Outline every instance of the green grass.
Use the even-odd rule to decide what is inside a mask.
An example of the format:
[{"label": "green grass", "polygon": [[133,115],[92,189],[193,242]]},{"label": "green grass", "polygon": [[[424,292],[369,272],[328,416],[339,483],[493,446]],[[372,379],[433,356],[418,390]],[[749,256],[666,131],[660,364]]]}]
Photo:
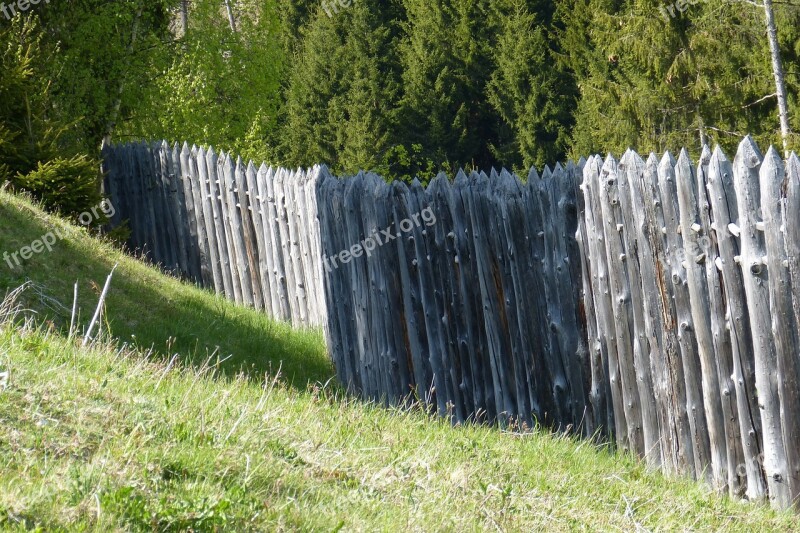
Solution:
[{"label": "green grass", "polygon": [[[36,316],[24,326],[0,317],[0,372],[10,372],[4,390],[0,384],[0,529],[18,531],[133,530],[137,531],[390,530],[708,530],[735,531],[798,530],[800,520],[790,515],[716,496],[690,480],[666,480],[635,460],[595,446],[539,431],[523,435],[477,426],[456,427],[415,410],[386,409],[347,398],[335,387],[314,385],[330,377],[319,333],[294,331],[168,278],[78,233],[22,273],[2,274],[11,286],[31,277],[39,291],[70,302],[73,278],[102,282],[114,262],[120,262],[108,303],[111,332],[126,341],[134,334],[140,346],[162,345],[156,356],[109,339],[84,349],[62,329],[63,318]],[[55,223],[26,202],[0,193],[0,252],[17,243],[36,238],[46,224]],[[200,364],[206,349],[219,345],[221,354],[233,354],[236,364]],[[46,311],[39,294],[29,291],[25,304]],[[268,373],[280,363],[292,370],[291,379]],[[90,310],[98,298],[87,291],[80,300]],[[171,365],[167,354],[183,349],[181,361]],[[219,326],[204,328],[205,315]],[[175,336],[172,351],[163,342]]]},{"label": "green grass", "polygon": [[299,332],[260,313],[233,305],[227,300],[164,275],[107,243],[90,237],[86,231],[45,213],[24,199],[0,191],[0,252],[14,252],[57,227],[70,236],[57,243],[51,252],[39,253],[13,269],[0,257],[0,287],[13,289],[28,281],[33,282],[32,289],[26,292],[25,303],[39,312],[41,321],[49,320],[62,330],[69,329],[74,283],[79,283],[78,304],[82,310],[80,324],[88,325],[109,271],[117,264],[106,302],[106,329],[115,337],[144,350],[152,348],[156,354],[168,358],[179,353],[183,362],[203,363],[213,352],[225,360],[223,371],[235,373],[245,366],[249,375],[259,379],[266,372],[273,372],[280,367],[282,375],[304,390],[308,380],[326,382],[334,373],[326,354],[321,332],[314,330]]}]

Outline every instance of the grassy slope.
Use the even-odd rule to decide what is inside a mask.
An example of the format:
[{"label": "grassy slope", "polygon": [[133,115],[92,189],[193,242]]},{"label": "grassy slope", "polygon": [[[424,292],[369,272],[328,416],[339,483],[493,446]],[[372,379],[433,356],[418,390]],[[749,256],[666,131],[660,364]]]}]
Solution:
[{"label": "grassy slope", "polygon": [[120,264],[114,273],[106,303],[108,324],[112,336],[144,349],[152,348],[163,356],[182,355],[184,360],[203,361],[218,348],[221,358],[232,356],[223,364],[224,370],[236,372],[245,364],[249,374],[257,377],[280,367],[282,374],[304,390],[308,380],[324,382],[334,374],[326,355],[321,334],[317,331],[297,332],[284,324],[271,321],[265,315],[232,305],[226,300],[163,275],[139,261],[133,260],[109,245],[88,237],[83,229],[69,225],[57,218],[47,215],[24,200],[2,192],[0,196],[0,253],[17,251],[57,226],[72,235],[54,246],[52,252],[35,255],[18,268],[10,269],[0,255],[0,288],[15,288],[29,280],[34,282],[34,290],[28,291],[27,303],[61,328],[69,328],[74,282],[80,283],[78,303],[83,312],[82,325],[88,324],[107,276],[116,262]]},{"label": "grassy slope", "polygon": [[[108,304],[112,332],[126,339],[133,335],[147,347],[173,335],[186,356],[184,364],[168,366],[165,359],[106,344],[84,351],[53,327],[21,328],[0,323],[0,371],[10,370],[9,386],[0,393],[0,528],[177,530],[352,529],[524,529],[650,529],[787,530],[800,528],[800,520],[762,507],[735,503],[706,493],[702,487],[689,481],[666,481],[629,458],[613,455],[592,446],[538,432],[522,436],[482,427],[454,427],[416,412],[387,410],[338,397],[334,390],[303,385],[304,380],[321,381],[329,376],[318,333],[297,333],[156,273],[79,234],[14,274],[0,263],[0,279],[4,286],[17,284],[28,276],[64,302],[70,301],[72,279],[93,280],[100,284],[115,261],[120,261]],[[0,193],[0,252],[26,243],[43,232],[44,216],[24,202]],[[234,354],[237,364],[217,370],[194,364],[190,351],[202,356],[207,345]],[[293,380],[265,380],[257,374],[280,361],[293,372]],[[80,301],[90,309],[97,297],[87,292]],[[230,371],[238,365],[245,369],[236,377]],[[27,300],[41,308],[40,297]]]}]

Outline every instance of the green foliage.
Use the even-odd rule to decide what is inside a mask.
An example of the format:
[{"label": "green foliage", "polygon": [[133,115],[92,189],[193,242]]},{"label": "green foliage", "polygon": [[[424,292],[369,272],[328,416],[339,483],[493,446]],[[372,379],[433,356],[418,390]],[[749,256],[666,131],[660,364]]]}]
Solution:
[{"label": "green foliage", "polygon": [[245,157],[273,161],[277,116],[280,105],[280,81],[283,70],[283,53],[280,39],[280,23],[277,12],[277,2],[269,1],[235,3],[236,32],[232,31],[220,10],[220,2],[216,0],[198,0],[191,3],[188,32],[168,46],[160,46],[153,54],[145,76],[154,81],[145,87],[137,104],[124,111],[126,121],[118,130],[123,137],[178,140],[233,149]]},{"label": "green foliage", "polygon": [[452,171],[459,167],[524,166],[562,158],[567,150],[575,91],[565,70],[549,68],[557,51],[551,47],[551,5],[521,0],[398,0],[384,3],[363,0],[330,16],[321,8],[308,15],[308,22],[292,33],[299,36],[294,66],[288,75],[282,137],[282,159],[293,166],[325,162],[338,172],[351,173],[361,169],[375,170],[390,178],[410,179],[416,176],[425,181],[442,169]]},{"label": "green foliage", "polygon": [[536,165],[540,168],[561,158],[569,147],[569,135],[573,121],[570,111],[577,95],[571,88],[569,73],[556,60],[556,51],[549,46],[549,33],[546,25],[525,0],[497,1],[495,16],[498,22],[498,40],[494,54],[497,65],[489,81],[487,93],[488,100],[501,118],[497,143],[490,146],[497,160],[520,170]]},{"label": "green foliage", "polygon": [[26,174],[19,174],[11,180],[12,185],[16,188],[28,191],[46,207],[54,210],[58,210],[67,215],[78,215],[87,209],[98,204],[100,200],[98,185],[99,181],[99,162],[82,155],[78,155],[68,159],[59,157],[43,162],[39,162],[36,169]]},{"label": "green foliage", "polygon": [[356,172],[361,169],[381,169],[393,127],[392,106],[397,85],[393,82],[392,51],[388,48],[390,31],[377,16],[378,4],[363,0],[331,18],[320,8],[305,32],[305,38],[298,62],[292,70],[286,96],[285,121],[282,149],[289,164],[310,165],[316,162],[326,162],[337,172]]},{"label": "green foliage", "polygon": [[[761,8],[750,3],[715,0],[694,3],[674,17],[663,15],[670,0],[358,0],[332,8],[336,0],[230,0],[236,25],[232,29],[222,0],[188,1],[188,29],[184,32],[179,21],[181,0],[74,0],[41,4],[0,29],[0,180],[27,174],[53,158],[69,160],[83,153],[93,158],[103,137],[121,141],[132,138],[182,140],[234,150],[247,158],[295,167],[324,163],[340,174],[372,169],[389,178],[428,180],[442,169],[504,167],[520,170],[594,152],[621,151],[630,146],[642,151],[688,146],[697,155],[701,140],[731,149],[745,133],[751,133],[761,145],[779,144],[774,83]],[[793,126],[800,130],[800,6],[780,3],[775,6]]]},{"label": "green foliage", "polygon": [[[764,11],[741,1],[710,0],[694,4],[684,13],[670,18],[659,13],[662,2],[655,0],[631,0],[621,3],[610,3],[603,0],[575,0],[566,5],[561,15],[567,28],[561,33],[562,49],[570,51],[564,62],[576,72],[581,92],[573,135],[572,155],[609,151],[619,153],[632,146],[640,151],[676,149],[684,145],[699,155],[702,140],[710,144],[719,143],[731,151],[744,134],[751,133],[761,145],[780,144],[775,98],[769,97],[775,90],[764,26]],[[795,34],[789,39],[796,40],[799,34],[790,24],[783,24],[784,34]],[[795,95],[798,88],[795,77],[790,83],[790,91]],[[584,38],[582,46],[575,42]]]},{"label": "green foliage", "polygon": [[54,93],[51,82],[43,76],[48,70],[45,56],[46,44],[46,32],[34,15],[28,18],[18,17],[8,26],[0,29],[0,131],[0,179],[10,181],[13,187],[30,192],[46,206],[70,214],[77,214],[98,203],[99,197],[99,163],[92,158],[79,153],[80,147],[70,143],[77,123],[60,116],[57,110],[59,99]]}]

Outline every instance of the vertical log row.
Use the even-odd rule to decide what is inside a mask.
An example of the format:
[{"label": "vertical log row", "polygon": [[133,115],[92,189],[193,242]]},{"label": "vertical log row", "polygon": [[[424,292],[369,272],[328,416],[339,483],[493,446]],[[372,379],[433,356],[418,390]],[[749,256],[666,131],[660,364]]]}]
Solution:
[{"label": "vertical log row", "polygon": [[127,247],[163,268],[241,303],[260,309],[281,320],[291,320],[297,326],[322,326],[327,317],[322,276],[323,272],[316,187],[324,169],[320,167],[311,170],[291,172],[255,166],[214,150],[175,144],[142,142],[127,145],[103,147],[103,191],[117,211],[108,224],[111,228],[126,224],[129,231]]},{"label": "vertical log row", "polygon": [[[517,427],[543,423],[566,430],[585,431],[585,413],[605,412],[605,407],[585,408],[590,389],[607,390],[602,383],[593,384],[581,363],[589,364],[580,352],[578,309],[571,280],[581,274],[568,269],[580,261],[578,242],[573,238],[577,228],[576,181],[558,167],[541,181],[533,172],[526,185],[505,171],[491,175],[459,173],[453,182],[440,175],[426,188],[419,183],[387,185],[375,175],[365,174],[341,181],[322,170],[316,186],[328,326],[325,335],[341,381],[353,391],[376,400],[393,402],[416,401],[455,421],[497,421]],[[546,212],[563,218],[546,237],[543,223]],[[551,343],[560,346],[555,356],[547,349]],[[537,217],[528,217],[531,207],[537,208]]]}]

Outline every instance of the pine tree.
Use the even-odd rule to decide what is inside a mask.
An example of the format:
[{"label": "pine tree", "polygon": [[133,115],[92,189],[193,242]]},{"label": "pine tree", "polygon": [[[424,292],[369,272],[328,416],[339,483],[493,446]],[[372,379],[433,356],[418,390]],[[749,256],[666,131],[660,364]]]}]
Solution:
[{"label": "pine tree", "polygon": [[404,38],[400,45],[404,94],[400,102],[400,116],[401,134],[408,152],[416,154],[408,173],[415,174],[424,169],[450,168],[471,164],[481,168],[489,168],[495,161],[489,146],[496,143],[499,119],[486,98],[486,85],[492,72],[491,49],[492,30],[485,27],[489,19],[488,2],[479,0],[405,0],[407,17]]},{"label": "pine tree", "polygon": [[393,128],[393,108],[396,88],[390,30],[383,19],[379,1],[361,0],[331,17],[320,8],[306,28],[302,48],[292,72],[286,95],[283,147],[286,160],[292,164],[307,166],[316,163],[325,163],[340,172],[356,172],[361,169],[385,171],[389,135]]},{"label": "pine tree", "polygon": [[540,167],[563,158],[568,148],[572,119],[570,110],[574,107],[576,92],[571,79],[554,57],[556,52],[550,48],[550,31],[544,19],[549,13],[539,14],[533,11],[534,7],[527,0],[497,0],[494,8],[498,39],[492,54],[496,66],[487,87],[487,97],[502,122],[498,130],[498,143],[491,146],[494,155],[501,164],[521,169],[536,165]]}]

